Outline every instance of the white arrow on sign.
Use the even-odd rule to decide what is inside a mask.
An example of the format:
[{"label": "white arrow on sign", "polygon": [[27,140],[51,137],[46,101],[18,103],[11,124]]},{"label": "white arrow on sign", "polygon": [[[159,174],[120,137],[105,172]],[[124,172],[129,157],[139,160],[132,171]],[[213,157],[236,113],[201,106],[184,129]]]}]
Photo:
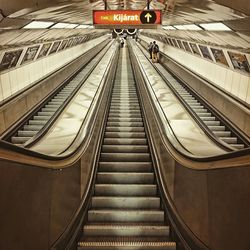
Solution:
[{"label": "white arrow on sign", "polygon": [[148,12],[145,16],[145,19],[146,17],[148,24],[150,22],[150,18],[152,18],[152,15],[149,13]]}]

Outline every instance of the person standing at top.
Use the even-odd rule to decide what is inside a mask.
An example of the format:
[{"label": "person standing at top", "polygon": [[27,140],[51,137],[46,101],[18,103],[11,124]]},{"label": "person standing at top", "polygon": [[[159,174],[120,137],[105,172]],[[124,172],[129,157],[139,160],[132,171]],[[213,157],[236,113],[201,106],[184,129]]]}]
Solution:
[{"label": "person standing at top", "polygon": [[153,63],[157,63],[158,61],[159,46],[158,45],[155,41],[153,41],[152,52],[152,61]]},{"label": "person standing at top", "polygon": [[150,59],[152,59],[152,51],[153,43],[151,41],[150,44],[148,46],[148,50],[150,55]]}]

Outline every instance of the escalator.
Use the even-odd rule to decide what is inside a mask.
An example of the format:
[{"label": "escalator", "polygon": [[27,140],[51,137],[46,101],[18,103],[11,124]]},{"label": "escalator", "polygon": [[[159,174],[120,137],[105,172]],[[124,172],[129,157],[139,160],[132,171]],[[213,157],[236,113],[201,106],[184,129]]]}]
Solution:
[{"label": "escalator", "polygon": [[[210,136],[216,140],[226,148],[230,151],[235,151],[250,147],[249,138],[232,125],[228,123],[222,115],[215,111],[207,101],[203,99],[192,90],[188,85],[181,81],[167,70],[163,65],[159,64],[152,64],[156,70],[166,83],[173,91],[189,112],[210,135]],[[139,46],[141,52],[145,55],[148,61],[147,54],[148,52],[141,46]]]},{"label": "escalator", "polygon": [[100,61],[110,47],[111,43],[105,42],[104,43],[91,50],[86,56],[87,62],[83,65],[81,69],[76,72],[71,78],[61,85],[64,85],[57,89],[52,93],[50,95],[38,109],[30,115],[19,125],[14,129],[3,136],[3,139],[10,142],[15,145],[25,147],[38,135],[40,131],[50,124],[50,121],[54,120],[58,116],[65,105],[70,102],[70,101],[77,91],[84,83],[87,78]]},{"label": "escalator", "polygon": [[95,249],[176,249],[176,243],[169,240],[169,228],[166,224],[166,215],[161,206],[161,202],[158,192],[149,149],[143,123],[138,97],[127,48],[123,48],[120,52],[119,63],[112,94],[110,108],[100,155],[99,163],[93,196],[92,197],[91,206],[88,211],[87,222],[84,226],[82,238],[78,244],[78,250]]}]

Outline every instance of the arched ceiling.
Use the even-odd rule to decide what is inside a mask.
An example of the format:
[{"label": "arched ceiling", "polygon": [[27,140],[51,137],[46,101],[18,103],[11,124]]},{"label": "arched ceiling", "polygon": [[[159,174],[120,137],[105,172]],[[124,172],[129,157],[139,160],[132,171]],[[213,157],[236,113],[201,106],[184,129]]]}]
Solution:
[{"label": "arched ceiling", "polygon": [[[249,0],[150,0],[150,9],[162,9],[163,17],[162,21],[163,25],[196,24],[221,21],[229,27],[235,32],[227,33],[220,32],[215,33],[204,31],[200,32],[175,30],[171,31],[157,30],[153,32],[165,33],[174,37],[187,37],[187,39],[193,39],[206,41],[206,35],[212,41],[216,41],[220,40],[220,42],[215,42],[219,45],[229,46],[233,40],[239,39],[240,42],[234,42],[234,44],[239,46],[245,44],[241,47],[248,51],[250,40],[250,7]],[[4,43],[2,38],[8,38],[10,34],[14,37],[20,37],[19,43],[22,43],[21,37],[24,37],[26,33],[34,34],[34,38],[40,39],[39,31],[27,31],[19,29],[34,20],[43,21],[62,22],[78,24],[92,24],[92,10],[103,10],[106,2],[108,9],[145,9],[147,6],[147,0],[21,0],[0,0],[0,46],[7,46],[13,43],[9,39],[8,43]],[[57,30],[49,31],[44,30],[43,34],[56,37],[63,37],[87,32],[80,30],[63,31]],[[17,44],[16,38],[12,39]]]},{"label": "arched ceiling", "polygon": [[[92,23],[92,9],[104,9],[104,0],[50,0],[2,0],[1,7],[3,15],[13,18],[17,18],[33,20],[45,20],[59,22],[64,22],[88,24]],[[230,0],[232,1],[220,0],[215,1],[209,0],[150,0],[150,8],[163,10],[163,24],[181,24],[199,22],[204,22],[219,21],[232,20],[247,17],[247,13],[249,8],[249,0]],[[142,9],[146,8],[147,2],[144,0],[106,0],[109,9]],[[226,2],[228,7],[224,6]],[[233,9],[234,6],[238,8]]]}]

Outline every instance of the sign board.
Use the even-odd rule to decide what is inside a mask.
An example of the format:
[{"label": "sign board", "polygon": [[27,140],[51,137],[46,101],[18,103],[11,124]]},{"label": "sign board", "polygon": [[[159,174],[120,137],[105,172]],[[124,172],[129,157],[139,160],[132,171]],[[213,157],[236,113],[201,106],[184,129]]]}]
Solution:
[{"label": "sign board", "polygon": [[133,28],[151,28],[161,24],[161,11],[159,10],[94,10],[93,13],[93,24],[98,28]]}]

